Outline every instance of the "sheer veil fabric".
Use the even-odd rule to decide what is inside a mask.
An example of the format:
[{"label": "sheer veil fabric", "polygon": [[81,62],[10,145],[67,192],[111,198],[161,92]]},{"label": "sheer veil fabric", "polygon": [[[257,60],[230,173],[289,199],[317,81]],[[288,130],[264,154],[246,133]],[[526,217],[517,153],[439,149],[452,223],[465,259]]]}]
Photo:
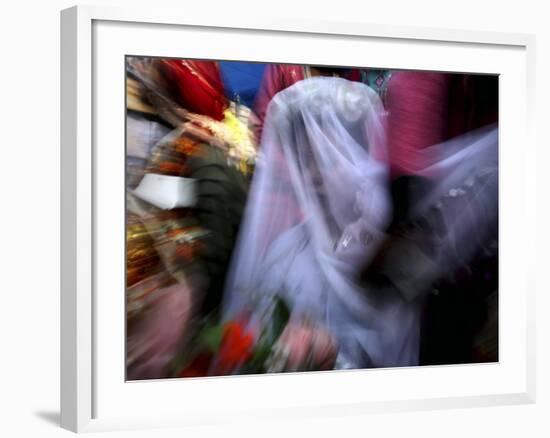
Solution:
[{"label": "sheer veil fabric", "polygon": [[[248,308],[258,319],[275,294],[284,299],[292,310],[292,319],[309,321],[331,332],[338,348],[337,368],[387,367],[417,365],[419,353],[420,319],[423,298],[406,299],[395,289],[378,290],[361,287],[356,280],[360,269],[375,257],[386,237],[385,232],[391,220],[392,208],[389,191],[389,168],[386,146],[385,111],[377,93],[364,84],[333,77],[315,77],[300,81],[275,95],[268,108],[263,130],[260,152],[224,293],[224,316],[231,317]],[[485,161],[496,156],[496,128],[466,138],[434,147],[422,153],[431,154],[421,174],[438,182],[435,186],[445,190],[476,169],[463,168],[464,157],[468,157],[468,163]],[[425,200],[417,200],[419,205],[427,205],[440,195],[440,189]],[[474,146],[465,149],[465,141]]]},{"label": "sheer veil fabric", "polygon": [[385,145],[384,110],[378,95],[366,85],[337,78],[318,77],[301,81],[277,94],[269,105],[263,131],[260,160],[253,178],[249,199],[227,283],[225,309],[227,315],[232,315],[247,307],[257,310],[267,305],[269,296],[280,295],[292,308],[292,318],[305,318],[329,330],[337,342],[339,350],[338,367],[388,366],[413,364],[417,362],[418,324],[418,304],[404,301],[398,294],[381,296],[374,291],[365,291],[355,283],[356,271],[375,255],[391,215],[391,206],[387,184],[388,173]]}]

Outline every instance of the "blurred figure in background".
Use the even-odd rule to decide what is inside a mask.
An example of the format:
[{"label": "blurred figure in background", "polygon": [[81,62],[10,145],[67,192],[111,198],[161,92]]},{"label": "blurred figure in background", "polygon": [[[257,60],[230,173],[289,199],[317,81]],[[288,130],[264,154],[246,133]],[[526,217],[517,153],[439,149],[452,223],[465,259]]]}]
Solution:
[{"label": "blurred figure in background", "polygon": [[[398,283],[428,297],[424,310],[421,355],[422,364],[463,363],[478,360],[497,361],[498,330],[492,329],[483,346],[475,345],[477,336],[487,323],[494,324],[497,312],[496,298],[498,271],[498,141],[495,123],[498,119],[498,78],[494,76],[395,71],[391,75],[386,87],[386,107],[388,111],[388,148],[392,179],[391,184],[393,218],[389,233],[393,238],[378,258],[385,267],[370,268],[370,279],[379,275],[394,285]],[[415,278],[431,279],[422,285],[415,282]],[[397,277],[409,278],[408,287]],[[428,269],[421,261],[434,265]],[[480,349],[489,353],[476,354]],[[454,257],[448,257],[454,251],[458,254]],[[485,126],[489,127],[482,131],[478,129]]]},{"label": "blurred figure in background", "polygon": [[[128,235],[127,334],[127,378],[131,380],[170,377],[173,372],[174,361],[187,346],[202,317],[218,310],[226,271],[233,247],[246,197],[249,174],[255,158],[255,135],[249,127],[250,111],[240,108],[226,98],[218,63],[210,61],[195,61],[171,59],[146,60],[130,58],[128,64],[130,72],[143,90],[143,99],[169,129],[149,147],[146,166],[127,196],[128,212],[136,223],[143,223],[142,232]],[[134,137],[128,136],[128,151],[135,147]],[[150,238],[147,242],[135,236],[147,234]],[[156,267],[144,271],[145,267],[154,262]]]}]

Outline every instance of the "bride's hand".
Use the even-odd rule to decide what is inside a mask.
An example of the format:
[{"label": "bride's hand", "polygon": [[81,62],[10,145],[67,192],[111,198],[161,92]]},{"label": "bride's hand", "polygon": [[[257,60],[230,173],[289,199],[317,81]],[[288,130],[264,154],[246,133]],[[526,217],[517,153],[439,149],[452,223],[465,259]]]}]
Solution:
[{"label": "bride's hand", "polygon": [[284,366],[285,370],[293,371],[308,370],[329,370],[333,368],[336,359],[337,351],[335,343],[330,334],[322,328],[305,323],[300,324],[294,323],[289,323],[283,332],[279,341],[280,347],[286,354],[286,362]]}]

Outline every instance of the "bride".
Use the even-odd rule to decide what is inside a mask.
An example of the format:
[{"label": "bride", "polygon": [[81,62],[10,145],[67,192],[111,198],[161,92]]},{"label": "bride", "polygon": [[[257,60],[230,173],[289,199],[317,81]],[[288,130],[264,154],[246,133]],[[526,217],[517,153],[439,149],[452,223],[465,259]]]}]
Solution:
[{"label": "bride", "polygon": [[[376,282],[358,282],[361,273],[374,259],[387,252],[387,230],[392,216],[385,137],[384,109],[377,94],[366,85],[337,78],[317,77],[298,82],[275,96],[269,105],[264,125],[261,150],[236,248],[226,283],[224,313],[228,318],[249,307],[258,319],[277,295],[291,308],[290,322],[281,337],[278,364],[271,371],[310,369],[385,367],[417,365],[419,360],[420,320],[425,294],[424,287],[469,259],[482,241],[493,233],[495,220],[498,216],[498,128],[491,126],[421,151],[426,167],[418,171],[418,175],[429,180],[432,188],[423,198],[412,199],[417,217],[431,219],[435,204],[439,227],[423,232],[421,240],[428,242],[418,251],[394,251],[388,270],[392,287],[377,286]],[[431,268],[427,270],[417,269],[419,260],[410,254],[421,255]]]},{"label": "bride", "polygon": [[[359,271],[378,251],[391,215],[391,207],[388,189],[384,127],[384,110],[376,93],[365,85],[337,78],[320,77],[301,81],[276,95],[269,106],[263,132],[261,153],[226,287],[225,314],[231,315],[252,303],[255,310],[267,305],[269,297],[280,296],[291,308],[291,325],[295,332],[311,338],[313,345],[322,345],[334,354],[336,368],[353,368],[414,365],[418,360],[419,324],[420,305],[415,301],[406,301],[397,293],[379,293],[361,288],[356,281]],[[300,359],[295,357],[293,368],[298,368]],[[284,333],[283,338],[292,339],[292,333]]]}]

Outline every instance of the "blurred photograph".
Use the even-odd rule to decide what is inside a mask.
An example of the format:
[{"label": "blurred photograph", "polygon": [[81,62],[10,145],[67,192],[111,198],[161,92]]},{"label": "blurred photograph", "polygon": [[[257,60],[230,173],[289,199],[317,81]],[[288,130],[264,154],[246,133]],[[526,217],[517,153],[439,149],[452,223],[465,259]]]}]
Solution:
[{"label": "blurred photograph", "polygon": [[344,66],[304,65],[126,56],[126,380],[135,380],[465,364],[499,362],[498,344],[499,78],[495,75],[402,70]]}]

